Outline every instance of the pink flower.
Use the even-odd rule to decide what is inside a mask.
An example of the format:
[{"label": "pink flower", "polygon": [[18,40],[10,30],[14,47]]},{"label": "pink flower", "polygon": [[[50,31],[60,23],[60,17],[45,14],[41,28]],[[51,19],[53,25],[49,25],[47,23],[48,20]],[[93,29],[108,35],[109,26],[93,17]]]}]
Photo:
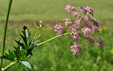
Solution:
[{"label": "pink flower", "polygon": [[92,24],[95,25],[97,27],[99,27],[99,20],[97,21],[96,19],[92,19],[90,20],[94,23]]},{"label": "pink flower", "polygon": [[97,46],[99,46],[102,50],[104,45],[104,44],[100,37],[97,37],[97,41],[95,42],[97,42]]},{"label": "pink flower", "polygon": [[57,35],[56,33],[57,36],[62,34],[62,36],[67,32],[65,31],[63,26],[59,23],[59,25],[55,25],[54,28],[55,28],[54,31],[57,31]]},{"label": "pink flower", "polygon": [[91,29],[87,27],[83,27],[85,28],[81,29],[84,34],[84,36],[88,37],[91,30]]},{"label": "pink flower", "polygon": [[80,18],[82,16],[77,12],[73,12],[73,16],[76,18]]},{"label": "pink flower", "polygon": [[86,9],[82,7],[78,7],[79,10],[85,15],[86,15],[87,11]]},{"label": "pink flower", "polygon": [[85,21],[84,20],[82,17],[81,19],[79,19],[73,22],[76,23],[78,25],[83,25],[81,24]]},{"label": "pink flower", "polygon": [[84,16],[87,22],[89,22],[90,25],[91,22],[91,18],[88,16]]},{"label": "pink flower", "polygon": [[79,44],[73,43],[72,47],[71,45],[71,50],[73,53],[73,55],[77,54],[75,55],[80,55],[81,53],[81,47],[80,49],[81,45]]},{"label": "pink flower", "polygon": [[68,26],[66,25],[72,26],[73,23],[72,22],[70,19],[67,18],[62,20],[66,20],[65,21],[66,28]]},{"label": "pink flower", "polygon": [[85,9],[93,16],[93,9],[92,9],[89,7],[87,5]]},{"label": "pink flower", "polygon": [[[76,40],[77,43],[73,43],[72,47],[71,45],[71,50],[73,53],[73,55],[77,54],[75,55],[80,55],[81,51],[81,45],[78,43],[83,34],[87,40],[86,39],[86,43],[89,43],[87,44],[92,46],[91,47],[94,45],[95,41],[94,37],[93,39],[92,36],[89,34],[94,33],[98,33],[99,31],[98,29],[99,25],[99,21],[95,19],[89,18],[91,17],[86,15],[87,13],[87,12],[91,14],[93,17],[93,9],[91,9],[91,8],[87,6],[86,8],[82,7],[78,7],[78,8],[82,13],[84,15],[83,19],[81,16],[83,15],[79,15],[81,14],[75,11],[77,10],[73,7],[72,7],[68,4],[65,9],[66,10],[70,13],[72,13],[75,18],[76,18],[75,21],[72,17],[72,19],[68,19],[68,18],[62,20],[65,20],[65,24],[67,28],[68,26],[71,32],[72,30],[72,32],[68,34],[70,34],[70,38],[74,39],[73,40],[73,42],[75,42]],[[62,34],[63,35],[67,32],[65,31],[63,26],[59,23],[59,25],[54,26],[55,30],[53,30],[57,32],[56,36],[57,34],[57,36]],[[99,46],[102,50],[104,45],[102,40],[98,37],[97,36],[97,41],[96,41],[98,46]],[[81,35],[81,31],[82,33]]]},{"label": "pink flower", "polygon": [[91,45],[91,48],[93,46],[95,42],[94,38],[90,37],[85,38],[87,39],[86,43],[89,42],[88,45]]},{"label": "pink flower", "polygon": [[77,10],[73,7],[72,7],[68,4],[65,9],[66,10],[70,13],[72,13]]},{"label": "pink flower", "polygon": [[98,27],[92,26],[92,33],[98,33],[100,31],[96,28]]},{"label": "pink flower", "polygon": [[73,29],[71,30],[75,32],[76,30],[76,24],[71,25],[69,28],[69,29]]},{"label": "pink flower", "polygon": [[76,32],[72,31],[74,32],[70,33],[70,38],[74,38],[73,39],[74,42],[76,40],[78,43],[79,39],[79,33],[75,31]]}]

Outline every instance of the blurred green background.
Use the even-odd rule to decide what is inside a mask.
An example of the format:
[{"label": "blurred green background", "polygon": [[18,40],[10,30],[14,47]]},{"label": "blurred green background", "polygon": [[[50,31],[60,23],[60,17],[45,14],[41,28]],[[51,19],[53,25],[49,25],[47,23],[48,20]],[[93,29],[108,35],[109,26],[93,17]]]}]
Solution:
[{"label": "blurred green background", "polygon": [[[44,25],[46,25],[40,30],[39,30],[38,34],[41,34],[41,37],[37,39],[36,40],[40,39],[40,43],[41,42],[50,38],[56,35],[56,33],[52,30],[54,30],[53,26],[61,21],[63,25],[64,23],[63,19],[66,18],[70,18],[70,14],[64,9],[67,4],[71,4],[70,5],[75,7],[78,10],[79,5],[80,6],[84,7],[88,6],[92,8],[94,11],[94,16],[91,18],[95,18],[99,20],[100,20],[100,26],[99,28],[100,32],[94,36],[98,36],[101,37],[104,42],[105,46],[103,50],[96,46],[96,44],[92,47],[88,46],[84,39],[81,39],[80,45],[81,43],[82,47],[82,51],[81,55],[73,55],[73,53],[71,51],[70,47],[73,43],[72,44],[72,39],[69,38],[69,35],[62,37],[56,39],[43,45],[38,46],[40,47],[35,48],[33,58],[32,56],[29,60],[34,67],[35,70],[38,71],[113,71],[112,66],[113,68],[113,36],[112,38],[113,34],[112,28],[113,26],[113,1],[111,0],[14,0],[12,4],[11,12],[10,14],[8,27],[7,31],[6,48],[5,52],[8,52],[9,48],[11,50],[13,50],[13,46],[16,45],[15,40],[19,40],[20,36],[18,35],[23,32],[21,32],[24,23],[32,30],[32,34],[33,34],[37,31],[36,30],[34,23],[35,22],[42,20]],[[7,10],[8,0],[0,0],[0,46],[0,54],[1,56],[2,48],[3,30],[5,18]],[[8,70],[9,71],[22,71],[22,69],[17,65]],[[9,61],[5,60],[4,62],[4,66],[8,65]]]}]

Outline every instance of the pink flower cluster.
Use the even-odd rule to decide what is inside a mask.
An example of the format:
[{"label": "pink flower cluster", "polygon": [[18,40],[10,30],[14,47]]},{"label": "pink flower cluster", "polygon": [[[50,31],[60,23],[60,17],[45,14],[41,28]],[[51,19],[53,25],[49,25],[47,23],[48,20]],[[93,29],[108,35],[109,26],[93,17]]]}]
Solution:
[{"label": "pink flower cluster", "polygon": [[[72,7],[68,4],[65,9],[66,11],[67,9],[67,12],[71,13],[76,19],[77,20],[73,21],[70,19],[67,18],[63,20],[65,20],[65,24],[67,28],[68,26],[70,30],[71,29],[72,32],[70,34],[70,38],[73,38],[73,41],[78,41],[76,43],[74,42],[72,46],[71,45],[71,50],[73,53],[73,55],[77,54],[75,55],[80,55],[81,51],[81,47],[80,49],[81,45],[79,43],[79,39],[82,34],[80,34],[80,32],[84,34],[84,36],[86,39],[86,43],[89,43],[87,44],[92,46],[91,47],[95,44],[93,43],[98,43],[97,44],[102,50],[104,45],[102,40],[98,37],[97,36],[97,41],[95,42],[95,40],[91,35],[91,33],[98,33],[99,31],[98,29],[99,25],[99,21],[95,19],[90,18],[88,15],[88,13],[92,15],[93,17],[93,9],[89,8],[91,7],[86,6],[85,8],[83,7],[78,7],[78,8],[82,13],[84,15],[83,17],[79,14],[81,13],[76,12],[76,9],[73,7]],[[56,29],[53,31],[57,31],[57,35],[56,33],[57,36],[62,34],[63,36],[66,32],[67,31],[63,29],[65,28],[60,24],[53,27]]]},{"label": "pink flower cluster", "polygon": [[79,44],[73,43],[73,45],[71,47],[71,51],[74,52],[73,55],[76,55],[74,54],[79,55],[82,53],[80,53],[81,51],[81,47],[80,49],[81,45]]},{"label": "pink flower cluster", "polygon": [[57,31],[57,35],[56,33],[57,36],[61,34],[62,34],[62,36],[67,32],[65,31],[63,26],[59,23],[59,25],[55,25],[54,28],[55,28],[54,31]]}]

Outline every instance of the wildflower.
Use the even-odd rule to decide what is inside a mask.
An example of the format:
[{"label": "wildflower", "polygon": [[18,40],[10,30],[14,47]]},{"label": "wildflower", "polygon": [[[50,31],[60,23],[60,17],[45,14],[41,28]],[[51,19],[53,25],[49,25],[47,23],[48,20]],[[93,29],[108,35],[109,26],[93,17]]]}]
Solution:
[{"label": "wildflower", "polygon": [[82,69],[83,69],[83,66],[79,67]]},{"label": "wildflower", "polygon": [[70,30],[71,28],[73,32],[76,32],[76,24],[73,24],[73,25],[69,27]]},{"label": "wildflower", "polygon": [[[72,32],[70,34],[70,38],[72,38],[74,42],[76,40],[78,42],[80,37],[78,37],[83,35],[79,34],[82,32],[87,40],[86,39],[86,43],[89,43],[87,44],[92,46],[91,47],[94,45],[95,41],[94,37],[93,39],[92,36],[91,37],[90,33],[97,33],[100,31],[98,30],[99,24],[99,20],[93,19],[86,15],[87,11],[88,12],[93,16],[93,9],[92,9],[89,7],[88,6],[84,8],[82,7],[78,7],[78,8],[84,15],[83,19],[81,16],[83,15],[79,15],[81,14],[75,11],[77,10],[73,7],[72,7],[68,4],[65,9],[66,10],[70,13],[74,14],[73,15],[76,19],[77,20],[73,21],[72,20],[67,18],[62,20],[65,20],[65,23],[66,27],[70,27],[69,28]],[[72,47],[71,45],[71,50],[73,53],[73,55],[77,54],[75,55],[80,55],[81,49],[80,47],[82,46],[78,43],[73,43]],[[57,31],[57,35],[63,34],[62,35],[65,33],[66,33],[66,32],[61,24],[58,24],[60,25],[56,25],[54,28],[56,29],[53,31]],[[97,38],[96,42],[98,46],[99,46],[102,50],[104,45],[102,40],[98,37]]]},{"label": "wildflower", "polygon": [[70,13],[72,13],[77,10],[73,7],[72,7],[68,4],[65,9],[66,10]]},{"label": "wildflower", "polygon": [[76,40],[78,43],[79,39],[79,33],[72,31],[74,32],[70,33],[70,38],[71,38],[75,39],[73,41],[75,41]]},{"label": "wildflower", "polygon": [[82,29],[81,29],[84,34],[84,36],[88,37],[91,30],[90,28],[86,27]]},{"label": "wildflower", "polygon": [[86,6],[86,8],[85,8],[87,11],[88,12],[93,16],[93,9],[89,8],[91,7]]},{"label": "wildflower", "polygon": [[102,30],[102,28],[99,28],[99,32],[103,31]]},{"label": "wildflower", "polygon": [[107,62],[105,59],[104,63],[106,64]]},{"label": "wildflower", "polygon": [[66,28],[68,26],[66,25],[72,26],[73,23],[72,22],[70,19],[67,18],[62,20],[66,20],[65,21]]},{"label": "wildflower", "polygon": [[97,27],[99,27],[99,20],[97,21],[96,19],[92,19],[90,20],[94,23],[92,24],[95,25]]},{"label": "wildflower", "polygon": [[91,22],[91,18],[88,16],[84,16],[87,22],[89,22],[90,25]]},{"label": "wildflower", "polygon": [[113,54],[113,50],[109,51]]},{"label": "wildflower", "polygon": [[62,34],[62,36],[67,32],[65,31],[63,26],[59,23],[59,25],[56,25],[54,26],[55,30],[53,31],[57,31],[57,35],[56,33],[57,36]]},{"label": "wildflower", "polygon": [[42,23],[42,20],[38,21],[41,23]]},{"label": "wildflower", "polygon": [[82,17],[81,19],[79,19],[73,22],[76,23],[78,25],[83,25],[81,24],[85,21],[84,20]]},{"label": "wildflower", "polygon": [[104,44],[100,37],[97,37],[97,41],[95,42],[97,42],[97,46],[99,46],[102,50],[104,45]]},{"label": "wildflower", "polygon": [[77,12],[73,12],[73,16],[76,18],[80,18],[82,16]]},{"label": "wildflower", "polygon": [[71,50],[73,53],[73,55],[77,54],[75,55],[80,55],[81,53],[81,47],[80,49],[81,45],[79,44],[73,43],[72,47],[71,45]]},{"label": "wildflower", "polygon": [[87,11],[86,9],[82,7],[78,7],[79,10],[85,15],[86,15]]},{"label": "wildflower", "polygon": [[92,26],[92,33],[98,33],[100,31],[96,28],[98,27]]},{"label": "wildflower", "polygon": [[95,42],[94,38],[90,37],[85,38],[87,39],[86,43],[89,42],[88,45],[91,45],[91,48],[93,46]]},{"label": "wildflower", "polygon": [[41,28],[45,25],[42,24],[42,21],[38,21],[40,22],[35,22],[35,27],[40,28]]}]

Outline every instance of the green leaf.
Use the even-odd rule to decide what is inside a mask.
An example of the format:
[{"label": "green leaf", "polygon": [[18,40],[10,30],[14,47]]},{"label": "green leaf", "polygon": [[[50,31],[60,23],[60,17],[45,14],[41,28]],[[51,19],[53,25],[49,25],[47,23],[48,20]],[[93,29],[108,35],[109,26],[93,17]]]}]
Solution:
[{"label": "green leaf", "polygon": [[14,54],[15,53],[17,60],[24,60],[26,57],[25,53],[18,48],[17,47],[13,47],[15,48]]},{"label": "green leaf", "polygon": [[35,48],[38,43],[38,41],[34,42],[36,43],[31,43],[31,44],[28,49],[27,52],[27,57],[31,57],[31,55],[32,57],[34,46]]},{"label": "green leaf", "polygon": [[21,66],[25,69],[26,69],[30,71],[34,71],[33,67],[32,66],[29,62],[25,61],[21,61]]},{"label": "green leaf", "polygon": [[32,42],[28,49],[32,49],[32,48],[36,47],[39,41],[39,40],[34,43]]},{"label": "green leaf", "polygon": [[27,49],[24,44],[23,44],[21,40],[17,41],[15,40],[18,45],[19,47],[20,45],[19,49],[22,50],[24,49],[25,51]]},{"label": "green leaf", "polygon": [[15,60],[15,54],[13,54],[10,50],[8,55],[6,52],[5,54],[2,58],[13,61]]},{"label": "green leaf", "polygon": [[22,33],[23,31],[23,36],[21,36],[23,39],[26,46],[27,47],[29,43],[31,36],[31,34],[27,28],[27,27],[28,26],[24,25],[23,29]]},{"label": "green leaf", "polygon": [[4,57],[5,58],[12,61],[15,59],[19,61],[27,60],[28,58],[32,56],[33,52],[32,54],[34,47],[36,47],[38,42],[39,41],[33,42],[33,38],[31,38],[31,34],[29,30],[25,24],[22,31],[22,35],[21,33],[20,35],[23,41],[19,40],[18,42],[16,39],[17,46],[14,46],[15,49],[14,52],[11,53],[10,51],[8,55],[7,52]]}]

